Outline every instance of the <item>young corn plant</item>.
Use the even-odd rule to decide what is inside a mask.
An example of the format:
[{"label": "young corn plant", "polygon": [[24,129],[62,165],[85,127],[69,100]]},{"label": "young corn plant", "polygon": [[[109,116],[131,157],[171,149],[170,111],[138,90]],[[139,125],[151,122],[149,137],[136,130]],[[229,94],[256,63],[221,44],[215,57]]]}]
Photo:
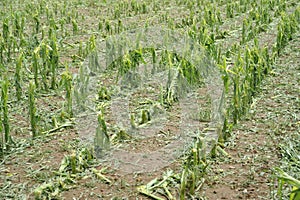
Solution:
[{"label": "young corn plant", "polygon": [[58,28],[58,27],[54,18],[53,19],[53,15],[49,21],[49,26],[48,35],[51,40],[53,34],[56,34],[56,32]]},{"label": "young corn plant", "polygon": [[36,87],[38,88],[39,84],[38,78],[39,70],[39,48],[37,47],[34,51],[32,55],[32,66],[34,77],[34,82]]},{"label": "young corn plant", "polygon": [[260,82],[262,78],[261,79],[260,60],[260,54],[258,49],[254,47],[250,52],[251,54],[250,61],[252,68],[251,66],[252,78],[252,83],[251,88],[252,86],[253,95],[252,95],[253,97],[258,88]]},{"label": "young corn plant", "polygon": [[73,33],[73,35],[76,35],[77,34],[79,29],[78,30],[78,25],[76,19],[72,19]]},{"label": "young corn plant", "polygon": [[41,70],[40,70],[42,78],[42,81],[44,88],[45,91],[48,91],[49,88],[48,83],[48,78],[50,62],[51,62],[49,58],[49,50],[51,50],[51,48],[45,41],[41,44],[40,51],[40,56],[42,60]]},{"label": "young corn plant", "polygon": [[170,67],[168,75],[168,81],[166,91],[166,93],[164,97],[164,103],[169,106],[173,105],[173,103],[178,101],[178,79],[180,79],[181,73],[180,75],[179,70],[175,70],[174,74],[173,75],[173,71]]},{"label": "young corn plant", "polygon": [[67,108],[67,112],[71,118],[73,116],[72,105],[72,76],[68,68],[68,66],[66,66],[66,70],[65,71],[62,75],[62,81],[66,91]]},{"label": "young corn plant", "polygon": [[242,31],[242,37],[241,42],[240,40],[241,45],[246,43],[247,39],[246,41],[247,36],[248,22],[248,20],[246,19],[243,20]]},{"label": "young corn plant", "polygon": [[16,13],[13,13],[12,16],[14,19],[13,35],[16,37],[20,37],[20,31],[21,31],[20,27],[21,29],[20,24],[20,15],[17,11]]},{"label": "young corn plant", "polygon": [[15,75],[15,82],[16,96],[18,101],[22,100],[21,99],[22,93],[22,89],[21,85],[22,81],[21,75],[21,71],[23,59],[23,54],[22,51],[17,59]]},{"label": "young corn plant", "polygon": [[0,39],[0,64],[3,65],[4,65],[4,56],[5,58],[4,54],[5,48],[5,44],[3,43],[5,43],[3,38],[1,36]]},{"label": "young corn plant", "polygon": [[118,33],[122,32],[123,28],[122,22],[119,18],[118,22],[115,32]]},{"label": "young corn plant", "polygon": [[106,124],[103,113],[103,109],[100,114],[98,116],[98,126],[96,130],[96,135],[94,141],[95,149],[97,157],[102,157],[104,153],[104,151],[108,150],[110,147],[110,139],[108,133]]},{"label": "young corn plant", "polygon": [[50,45],[49,57],[50,61],[51,75],[51,89],[55,89],[56,87],[56,82],[57,70],[59,62],[59,55],[58,51],[56,35],[53,32],[52,35]]},{"label": "young corn plant", "polygon": [[78,56],[82,58],[84,58],[86,55],[83,49],[83,44],[81,40],[79,43]]},{"label": "young corn plant", "polygon": [[206,172],[207,167],[208,165],[206,162],[206,145],[203,138],[199,137],[197,137],[193,144],[192,148],[191,148],[187,157],[185,160],[184,167],[180,175],[180,179],[179,194],[181,200],[182,200],[186,199],[187,195],[187,194],[192,195],[194,195],[198,187],[202,185],[204,180],[203,177]]},{"label": "young corn plant", "polygon": [[2,36],[4,40],[5,44],[7,44],[9,39],[10,32],[9,29],[9,20],[10,19],[6,18],[3,20],[2,27]]},{"label": "young corn plant", "polygon": [[234,74],[232,78],[233,86],[233,123],[236,124],[239,119],[241,115],[241,102],[240,98],[241,91],[240,82],[243,69],[240,53],[239,52],[237,60],[233,69],[235,74]]},{"label": "young corn plant", "polygon": [[33,17],[33,18],[35,22],[35,29],[34,30],[35,34],[38,34],[40,29],[40,16],[39,18],[38,14],[35,14]]},{"label": "young corn plant", "polygon": [[67,29],[66,31],[65,26],[66,22],[64,18],[63,18],[59,20],[60,30],[64,38],[65,37],[67,36]]},{"label": "young corn plant", "polygon": [[210,7],[206,6],[208,7],[205,7],[204,13],[204,17],[206,21],[209,26],[213,26],[214,22],[215,24],[215,18],[213,17],[215,17],[212,12],[213,9],[209,6]]},{"label": "young corn plant", "polygon": [[277,56],[281,55],[280,54],[280,52],[284,45],[284,35],[283,28],[284,24],[280,24],[279,26],[278,24],[277,31],[278,31],[276,41],[276,48]]},{"label": "young corn plant", "polygon": [[8,109],[8,99],[9,85],[9,81],[5,78],[2,82],[1,99],[1,104],[3,116],[2,123],[4,130],[4,143],[2,143],[6,145],[6,148],[9,148],[10,144],[13,144],[12,139],[10,135],[10,127]]},{"label": "young corn plant", "polygon": [[[226,58],[224,55],[223,60],[223,62],[219,64],[218,65],[218,66],[222,73],[222,77],[224,88],[224,95],[227,96],[229,92],[229,87],[230,85],[231,75],[234,75],[234,71],[233,73],[227,66]],[[231,110],[229,109],[228,108],[225,114],[224,112],[224,121],[222,133],[223,134],[223,138],[226,142],[226,139],[230,137],[231,130],[233,125],[229,122],[230,118],[229,115],[230,117]]]},{"label": "young corn plant", "polygon": [[[1,134],[0,139],[0,152],[1,150],[0,154],[0,158],[4,158],[5,141],[4,136],[2,131],[3,131],[2,123],[0,123],[0,136]],[[0,121],[2,121],[2,118],[0,114]],[[1,113],[1,108],[0,111]]]},{"label": "young corn plant", "polygon": [[99,58],[96,48],[96,39],[95,35],[92,35],[89,40],[87,45],[87,49],[86,50],[89,55],[88,59],[89,63],[88,66],[89,64],[90,70],[91,68],[93,72],[97,71],[100,67]]},{"label": "young corn plant", "polygon": [[110,35],[112,34],[112,28],[110,22],[107,20],[105,20],[105,30],[109,36]]},{"label": "young corn plant", "polygon": [[157,60],[157,56],[155,50],[155,48],[150,48],[151,55],[152,59],[152,66],[153,64],[152,68],[152,72],[150,73],[154,74],[156,71]]},{"label": "young corn plant", "polygon": [[144,110],[144,108],[141,113],[141,122],[140,123],[141,125],[146,123],[150,121],[151,119],[150,114],[148,110]]},{"label": "young corn plant", "polygon": [[290,200],[299,200],[300,198],[300,181],[293,177],[288,174],[281,169],[280,168],[276,168],[276,170],[278,174],[277,176],[279,180],[279,186],[278,195],[280,200],[282,200],[282,191],[283,185],[287,183],[287,184],[292,186],[292,190],[290,194]]},{"label": "young corn plant", "polygon": [[32,137],[35,138],[38,134],[37,126],[38,120],[37,114],[36,112],[35,95],[35,85],[34,83],[30,81],[29,86],[29,99],[28,97],[29,103],[29,113],[31,128],[32,133]]},{"label": "young corn plant", "polygon": [[276,40],[276,47],[277,55],[279,55],[281,51],[293,37],[293,35],[296,31],[299,25],[299,9],[295,9],[297,10],[292,14],[288,15],[285,12],[281,13],[281,20],[277,27],[278,31],[277,37]]},{"label": "young corn plant", "polygon": [[185,198],[185,196],[187,188],[186,189],[187,185],[186,187],[187,183],[187,175],[188,169],[186,168],[182,171],[181,175],[180,184],[180,200],[184,200]]},{"label": "young corn plant", "polygon": [[79,69],[79,75],[76,80],[75,85],[74,94],[75,100],[77,104],[79,107],[78,109],[82,110],[86,110],[86,101],[88,97],[88,93],[89,77],[87,74],[83,65],[81,65]]},{"label": "young corn plant", "polygon": [[234,14],[234,8],[233,3],[227,3],[226,8],[226,17],[229,18],[233,18]]}]

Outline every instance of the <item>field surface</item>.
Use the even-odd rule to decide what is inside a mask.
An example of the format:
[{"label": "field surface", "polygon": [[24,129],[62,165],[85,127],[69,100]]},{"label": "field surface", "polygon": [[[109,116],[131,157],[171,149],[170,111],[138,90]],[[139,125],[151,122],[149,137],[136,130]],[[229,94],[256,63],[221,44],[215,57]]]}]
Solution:
[{"label": "field surface", "polygon": [[300,33],[299,29],[300,15],[300,3],[296,0],[170,0],[162,1],[138,0],[106,1],[86,0],[54,1],[36,0],[1,0],[0,9],[0,199],[204,199],[281,199],[300,200]]}]

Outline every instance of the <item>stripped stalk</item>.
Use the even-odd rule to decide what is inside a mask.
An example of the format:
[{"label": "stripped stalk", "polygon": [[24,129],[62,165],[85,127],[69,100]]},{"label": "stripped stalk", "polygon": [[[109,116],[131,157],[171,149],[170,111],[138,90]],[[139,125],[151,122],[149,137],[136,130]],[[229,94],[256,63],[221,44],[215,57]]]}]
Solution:
[{"label": "stripped stalk", "polygon": [[241,44],[245,44],[246,40],[246,33],[248,26],[248,22],[245,18],[243,21],[242,30],[242,35]]},{"label": "stripped stalk", "polygon": [[37,123],[38,119],[36,113],[35,96],[35,86],[33,82],[30,82],[29,85],[29,114],[31,126],[32,134],[32,136],[34,139],[37,135]]},{"label": "stripped stalk", "polygon": [[76,35],[78,31],[78,27],[77,23],[75,19],[72,19],[73,33],[75,35]]},{"label": "stripped stalk", "polygon": [[38,14],[36,14],[36,16],[35,14],[33,18],[35,22],[35,33],[38,34],[39,33],[40,25],[40,20]]},{"label": "stripped stalk", "polygon": [[[2,132],[3,130],[2,124],[0,122],[0,136],[1,134],[0,139],[0,147],[1,149],[0,158],[3,158],[4,156],[4,149],[5,145],[4,140],[4,136]],[[1,116],[0,114],[0,121],[2,121]],[[1,112],[1,107],[0,110]]]},{"label": "stripped stalk", "polygon": [[77,162],[76,153],[77,152],[73,151],[70,156],[69,158],[70,160],[71,170],[72,174],[75,174],[77,170],[76,169]]},{"label": "stripped stalk", "polygon": [[181,175],[180,186],[180,200],[184,200],[185,199],[185,195],[187,182],[187,173],[188,169],[186,168],[185,168],[182,173]]},{"label": "stripped stalk", "polygon": [[150,114],[148,110],[142,110],[141,119],[141,120],[140,124],[144,124],[150,121]]},{"label": "stripped stalk", "polygon": [[8,42],[9,36],[9,23],[8,18],[5,18],[3,21],[2,27],[3,31],[2,32],[3,38],[6,44]]},{"label": "stripped stalk", "polygon": [[66,66],[66,70],[65,71],[62,75],[62,79],[63,83],[64,86],[66,91],[67,107],[67,112],[70,116],[71,117],[73,116],[72,107],[72,76],[68,68],[68,66]]},{"label": "stripped stalk", "polygon": [[22,93],[21,81],[22,83],[21,76],[21,70],[23,58],[23,54],[22,51],[17,60],[16,66],[15,77],[15,82],[16,96],[18,101],[22,100],[21,99]]},{"label": "stripped stalk", "polygon": [[49,68],[49,46],[45,43],[43,43],[40,50],[40,54],[42,59],[42,69],[39,71],[41,71],[43,86],[44,84],[44,90],[47,91],[48,91],[47,75],[48,75],[49,71],[48,66]]},{"label": "stripped stalk", "polygon": [[32,67],[33,65],[34,80],[36,87],[40,86],[39,85],[38,80],[39,62],[38,64],[39,55],[38,50],[39,52],[39,48],[36,48],[34,51],[32,56],[33,62]]},{"label": "stripped stalk", "polygon": [[51,75],[52,73],[51,82],[51,89],[55,89],[56,87],[56,78],[57,74],[56,72],[58,67],[59,57],[58,53],[57,42],[56,36],[53,32],[52,34],[51,43],[50,42],[51,51],[49,52],[49,56],[51,67]]},{"label": "stripped stalk", "polygon": [[4,142],[6,145],[11,143],[12,141],[10,134],[10,129],[8,113],[8,91],[9,83],[7,79],[6,79],[2,82],[1,99],[1,103],[3,115],[2,124],[4,128]]},{"label": "stripped stalk", "polygon": [[85,57],[85,53],[84,53],[82,41],[80,41],[79,44],[78,56],[84,58]]},{"label": "stripped stalk", "polygon": [[5,46],[4,41],[2,37],[0,37],[0,64],[3,65],[4,63],[4,54]]},{"label": "stripped stalk", "polygon": [[168,80],[167,92],[166,95],[165,100],[168,105],[171,105],[178,100],[178,79],[180,78],[180,74],[178,69],[173,73],[175,73],[172,78],[171,71],[173,70],[169,69]]},{"label": "stripped stalk", "polygon": [[105,150],[108,150],[110,146],[110,142],[109,135],[108,135],[106,123],[104,119],[103,113],[100,113],[98,116],[98,126],[96,130],[96,136],[94,140],[95,148],[96,153],[98,157],[102,157]]}]

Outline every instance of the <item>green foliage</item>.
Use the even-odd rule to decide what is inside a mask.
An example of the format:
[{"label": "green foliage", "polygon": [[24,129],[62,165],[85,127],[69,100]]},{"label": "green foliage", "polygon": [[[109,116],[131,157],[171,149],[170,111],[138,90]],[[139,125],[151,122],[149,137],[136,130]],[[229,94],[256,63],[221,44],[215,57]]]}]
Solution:
[{"label": "green foliage", "polygon": [[[188,33],[193,40],[202,45],[221,71],[226,100],[226,110],[224,115],[223,133],[219,135],[219,142],[223,143],[231,134],[232,129],[247,113],[264,79],[272,70],[276,59],[299,31],[300,11],[297,1],[277,0],[201,1],[197,0],[171,1],[154,1],[148,4],[148,1],[118,1],[113,3],[92,1],[61,1],[47,2],[42,0],[34,4],[28,1],[20,1],[16,4],[6,0],[2,0],[1,5],[5,9],[1,10],[0,58],[1,100],[0,112],[1,156],[11,146],[12,140],[10,136],[10,130],[27,130],[22,127],[15,127],[14,120],[9,118],[21,110],[23,103],[22,98],[28,98],[29,117],[33,139],[39,135],[37,107],[41,106],[42,114],[46,116],[45,121],[52,121],[56,128],[56,115],[57,111],[71,119],[73,115],[73,100],[84,110],[89,109],[86,102],[92,97],[88,96],[90,72],[85,70],[83,61],[87,58],[89,67],[93,66],[92,73],[100,69],[100,61],[96,50],[103,48],[96,45],[97,40],[132,28],[165,24],[167,27]],[[140,48],[138,41],[135,49],[118,58],[113,58],[112,69],[116,70],[117,81],[132,72],[139,73],[135,70],[140,65],[146,65],[148,59],[152,60],[153,70],[169,70],[168,85],[161,90],[161,104],[169,108],[177,102],[182,94],[192,87],[203,84],[201,70],[175,53],[153,48]],[[196,193],[197,185],[201,184],[207,163],[199,141],[196,141],[185,161],[180,173],[168,172],[150,183],[140,190],[153,198],[153,191],[161,191],[170,199],[174,199],[173,193],[179,192],[180,199],[185,199]],[[56,198],[61,188],[67,189],[66,185],[74,183],[72,178],[63,176],[54,183],[43,184],[35,193],[38,198]],[[99,147],[109,147],[109,128],[104,119],[104,112],[98,116],[98,126],[94,143]],[[76,152],[67,157],[60,173],[74,174],[84,171],[79,165],[81,157]],[[141,108],[139,114],[134,113],[130,117],[131,126],[135,129],[151,123],[151,117],[147,108]],[[294,200],[299,199],[299,186],[292,185],[299,177],[290,178],[287,174],[295,175],[293,169],[286,174],[279,170],[281,185],[288,184],[296,187],[289,197]],[[97,90],[98,100],[106,103],[112,99],[111,87],[101,86]],[[66,100],[63,109],[61,101],[51,108],[50,118],[48,112],[48,99],[53,97]],[[130,134],[123,130],[116,130],[118,142],[126,140]],[[220,144],[216,142],[212,150],[213,156],[226,155],[220,148]],[[209,121],[211,113],[204,111],[200,117],[202,121]],[[72,80],[72,72],[79,69],[78,78],[81,85]],[[294,167],[298,166],[295,154],[288,156]],[[137,86],[140,80],[137,75],[132,78],[130,84]],[[276,35],[275,43],[270,36],[264,41],[264,34]],[[65,72],[60,67],[60,62],[66,62]],[[58,81],[62,85],[64,92],[58,91]],[[99,171],[93,170],[95,175],[104,179]],[[92,8],[89,14],[83,8]],[[269,51],[273,44],[273,52]],[[9,80],[13,80],[10,88]],[[173,186],[177,191],[171,191]],[[286,154],[293,152],[289,149]]]},{"label": "green foliage", "polygon": [[104,119],[103,113],[101,112],[98,116],[98,126],[96,130],[94,142],[95,148],[95,150],[97,157],[101,157],[103,156],[105,152],[103,151],[107,151],[110,147],[110,140],[107,129],[106,123]]},{"label": "green foliage", "polygon": [[142,110],[141,116],[141,120],[140,124],[144,124],[150,121],[151,120],[149,111],[147,110]]},{"label": "green foliage", "polygon": [[56,79],[57,73],[59,62],[59,58],[58,47],[56,35],[55,33],[52,33],[51,37],[50,46],[49,56],[51,72],[51,89],[55,89],[56,87]]},{"label": "green foliage", "polygon": [[45,91],[48,91],[49,87],[48,82],[48,78],[50,63],[49,54],[50,46],[44,41],[41,45],[39,51],[42,63],[41,67],[40,65],[40,69],[42,80],[42,81],[44,88]]},{"label": "green foliage", "polygon": [[32,65],[34,77],[34,81],[37,88],[39,85],[38,77],[39,67],[39,52],[38,52],[39,50],[40,49],[36,48],[33,53],[32,56]]},{"label": "green foliage", "polygon": [[31,126],[32,136],[34,139],[37,135],[38,137],[38,131],[37,126],[38,120],[36,108],[35,95],[35,90],[36,88],[33,82],[30,82],[29,85],[29,89],[28,93],[29,97],[28,96],[29,103],[28,101],[29,107],[29,114],[30,122]]},{"label": "green foliage", "polygon": [[78,25],[75,18],[74,20],[73,18],[72,22],[73,28],[73,33],[74,35],[77,34],[78,30]]},{"label": "green foliage", "polygon": [[69,115],[71,117],[73,116],[72,103],[72,76],[69,70],[68,66],[67,65],[65,71],[62,75],[62,80],[66,93],[67,109],[66,111]]},{"label": "green foliage", "polygon": [[10,19],[6,18],[3,20],[2,27],[2,36],[4,39],[5,43],[7,43],[9,39],[9,33],[10,35],[9,26],[9,20]]},{"label": "green foliage", "polygon": [[15,76],[15,80],[16,96],[18,101],[22,100],[21,99],[22,93],[22,86],[21,88],[22,81],[22,77],[21,73],[23,58],[23,53],[21,52],[17,60],[16,67]]},{"label": "green foliage", "polygon": [[281,13],[281,20],[277,27],[278,34],[277,35],[276,46],[277,54],[279,55],[283,47],[284,48],[286,46],[289,41],[293,39],[293,34],[295,33],[299,26],[299,17],[297,16],[297,12],[300,12],[296,10],[295,13],[288,15],[285,12]]},{"label": "green foliage", "polygon": [[98,93],[98,100],[102,101],[106,100],[110,100],[111,98],[111,93],[108,88],[104,86],[100,86]]},{"label": "green foliage", "polygon": [[91,169],[93,173],[97,178],[97,179],[102,180],[108,183],[112,182],[101,174],[103,170],[97,170],[94,168],[92,168],[93,163],[95,162],[94,157],[93,149],[88,147],[82,147],[74,151],[69,155],[67,155],[63,158],[58,171],[57,171],[55,176],[50,179],[34,189],[34,195],[35,199],[56,199],[60,197],[60,192],[70,189],[72,185],[76,184],[76,179],[82,179],[87,171]]},{"label": "green foliage", "polygon": [[12,140],[10,134],[10,128],[8,107],[8,103],[9,87],[9,83],[7,78],[6,77],[4,81],[2,81],[1,100],[1,104],[3,115],[2,123],[4,130],[4,143],[7,145],[11,144]]},{"label": "green foliage", "polygon": [[294,178],[279,168],[276,168],[276,170],[278,173],[279,184],[278,196],[279,194],[280,199],[282,199],[282,188],[285,183],[289,184],[289,185],[293,186],[290,196],[290,200],[299,200],[300,198],[300,180],[298,180]]}]

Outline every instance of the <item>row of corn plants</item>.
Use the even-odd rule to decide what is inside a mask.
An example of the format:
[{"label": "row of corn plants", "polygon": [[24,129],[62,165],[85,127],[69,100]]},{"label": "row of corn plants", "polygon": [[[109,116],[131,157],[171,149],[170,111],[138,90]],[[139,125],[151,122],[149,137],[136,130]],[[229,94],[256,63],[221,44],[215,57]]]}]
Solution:
[{"label": "row of corn plants", "polygon": [[[281,13],[281,18],[278,26],[277,40],[272,50],[267,46],[261,47],[258,40],[258,34],[262,31],[261,27],[270,23],[271,19],[266,16],[267,11],[267,7],[259,7],[256,13],[250,12],[252,19],[243,22],[253,24],[250,30],[256,32],[246,39],[242,39],[241,43],[245,44],[249,41],[253,40],[253,44],[240,47],[233,45],[230,54],[222,53],[222,48],[215,44],[214,38],[207,27],[207,23],[205,19],[201,21],[199,30],[195,25],[190,34],[193,37],[198,39],[200,43],[204,45],[215,60],[223,73],[224,86],[229,105],[226,111],[224,125],[222,133],[220,133],[219,142],[226,140],[230,135],[230,131],[235,124],[237,124],[239,119],[246,114],[248,109],[252,102],[253,98],[259,89],[259,86],[263,79],[272,69],[274,62],[280,51],[291,39],[299,26],[299,7],[291,14],[287,16],[280,7]],[[199,185],[201,186],[201,181],[194,182],[195,177],[199,178],[193,169],[196,167],[198,172],[200,171],[197,164],[189,164],[185,163],[183,170],[177,178],[182,177],[178,180],[179,186],[180,199],[185,199],[187,194],[192,195]],[[156,199],[161,199],[154,195],[157,188],[154,187],[157,182],[151,181],[149,184],[139,188],[140,192]],[[211,155],[215,155],[217,148],[221,155],[227,155],[220,147],[223,143],[217,143],[212,150]],[[166,188],[164,184],[165,193],[171,198],[171,193]],[[205,159],[200,159],[202,170],[205,165]],[[242,38],[245,38],[246,27],[244,26],[242,33]],[[192,154],[196,153],[198,148],[192,148]],[[284,2],[278,1],[277,4],[279,8]],[[213,21],[208,20],[211,26]],[[228,60],[230,60],[230,66],[228,66]],[[271,4],[275,4],[275,2],[268,2]],[[288,36],[283,39],[283,35]],[[162,187],[159,183],[158,188]],[[174,173],[171,178],[174,179]],[[168,182],[163,179],[162,182]],[[197,29],[197,34],[194,33]],[[226,17],[232,17],[231,15]],[[201,152],[203,152],[200,147]],[[160,181],[155,179],[155,181]]]},{"label": "row of corn plants", "polygon": [[[221,50],[217,48],[214,42],[214,36],[209,34],[207,26],[221,21],[217,11],[216,15],[211,15],[206,9],[206,17],[201,22],[204,28],[200,29],[201,32],[197,36],[202,44],[206,46],[208,50],[216,59],[224,73],[224,85],[227,91],[229,89],[229,85],[233,86],[232,103],[227,113],[232,113],[232,115],[227,115],[228,119],[225,120],[225,122],[232,120],[234,125],[246,111],[260,83],[269,70],[272,65],[272,60],[266,47],[264,48],[260,48],[257,41],[255,42],[253,47],[247,47],[244,49],[236,48],[237,55],[235,59],[234,65],[229,68],[227,65],[226,56],[221,60]],[[186,188],[188,187],[186,181],[190,175],[194,177],[194,172],[187,167],[182,173],[182,177],[180,181],[181,185],[180,195],[182,199],[185,197]],[[233,17],[232,11],[235,5],[227,5],[226,9],[228,10],[227,17]],[[256,27],[260,25],[259,23],[269,23],[270,21],[262,16],[261,21],[258,21]],[[242,41],[244,43],[256,37],[259,30],[253,35]],[[111,34],[113,34],[108,23],[105,30]],[[225,132],[230,125],[224,124]],[[186,25],[191,25],[188,21],[183,23]],[[265,15],[266,11],[264,9],[261,15]],[[129,62],[124,62],[126,71],[126,64]],[[254,19],[258,15],[255,13]],[[253,29],[252,25],[252,28],[248,28],[249,30]],[[120,73],[124,73],[121,69]],[[195,183],[190,184],[195,186]],[[195,189],[193,186],[191,190]],[[243,54],[245,58],[242,57]]]},{"label": "row of corn plants", "polygon": [[[9,150],[14,143],[10,134],[11,120],[11,107],[7,104],[23,101],[27,99],[29,118],[33,138],[41,134],[42,128],[38,126],[40,120],[37,102],[37,99],[40,94],[49,91],[64,90],[66,94],[66,104],[65,108],[68,118],[72,116],[72,77],[67,67],[65,73],[61,73],[63,65],[60,61],[60,49],[63,45],[58,41],[67,35],[60,34],[60,28],[64,33],[68,32],[64,25],[67,23],[73,26],[74,35],[76,31],[76,22],[78,15],[72,13],[66,13],[67,7],[66,2],[60,13],[58,11],[58,6],[49,7],[45,1],[41,1],[40,4],[32,6],[25,5],[25,9],[14,9],[11,7],[6,14],[0,26],[2,30],[0,37],[0,57],[1,73],[3,80],[1,84],[2,95],[1,96],[1,143],[2,155]],[[14,74],[14,82],[11,84],[8,77],[12,74],[12,70]],[[85,55],[89,54],[89,46],[87,42]],[[62,20],[57,20],[59,14],[62,16]],[[28,24],[31,26],[24,26]]]},{"label": "row of corn plants", "polygon": [[[286,0],[264,0],[258,1],[242,0],[234,2],[224,1],[206,1],[204,2],[187,0],[185,1],[176,1],[176,5],[184,5],[192,10],[196,2],[201,8],[201,15],[191,11],[189,16],[178,22],[173,21],[168,13],[159,14],[162,21],[167,21],[170,27],[191,27],[190,35],[202,44],[216,61],[223,74],[224,85],[229,101],[222,137],[226,137],[230,129],[245,114],[261,82],[271,69],[275,57],[274,52],[279,55],[281,50],[292,38],[297,29],[299,20],[299,8],[291,15],[285,14],[286,8]],[[50,6],[43,0],[37,6],[25,5],[26,13],[16,12],[11,8],[9,16],[4,18],[2,25],[2,34],[0,38],[0,64],[4,66],[10,66],[10,63],[15,63],[14,78],[14,85],[10,85],[7,80],[2,81],[1,88],[1,119],[0,132],[4,131],[1,141],[2,156],[5,149],[8,149],[13,142],[10,136],[8,97],[14,90],[18,101],[22,101],[23,96],[28,98],[32,136],[36,137],[39,133],[36,101],[37,93],[53,91],[62,88],[66,94],[66,110],[69,116],[72,117],[72,78],[68,66],[60,77],[60,62],[62,43],[59,43],[63,38],[81,33],[79,13],[68,9],[68,3],[55,3]],[[197,139],[185,163],[184,168],[179,176],[167,174],[166,177],[174,177],[180,186],[180,196],[183,200],[187,194],[187,187],[192,195],[202,182],[201,178],[207,166],[206,159],[202,152],[205,145],[201,139]],[[109,10],[112,19],[99,19],[98,30],[104,32],[104,36],[118,33],[124,30],[126,20],[122,20],[119,18],[145,14],[153,10],[159,10],[160,2],[156,0],[151,4],[136,1],[116,2],[116,9]],[[243,24],[241,44],[246,46],[242,48],[236,45],[231,48],[231,52],[227,53],[224,49],[216,43],[216,39],[225,39],[217,27],[228,18],[232,18],[246,12],[250,5],[252,9],[249,14],[250,17],[244,20]],[[268,15],[268,10],[275,8],[275,17],[280,15],[281,19],[279,24],[276,45],[271,53],[267,47],[260,47],[257,38],[272,20]],[[135,67],[142,62],[144,51],[138,50],[125,56],[120,62],[119,76],[125,74],[128,68]],[[95,42],[96,38],[93,34],[84,45],[81,41],[78,46],[79,49],[75,59],[83,60],[87,55],[92,54],[91,65],[95,65],[98,57],[93,53],[96,47]],[[189,63],[183,62],[182,66],[184,75],[193,81],[197,73],[188,73],[192,67]],[[178,58],[167,52],[163,61],[170,65]],[[174,101],[171,93],[167,93],[164,97],[168,103]],[[165,184],[158,184],[159,187],[163,187],[168,195],[171,193]],[[28,34],[28,28],[24,25],[27,23],[31,24],[32,34]],[[99,125],[103,124],[103,117],[99,116]],[[155,51],[151,49],[153,61],[155,59]],[[215,144],[214,155],[217,148],[223,154],[222,150]],[[254,44],[250,45],[245,45],[252,39]],[[34,76],[24,75],[26,70]],[[157,184],[152,184],[149,188],[153,188]],[[80,77],[86,82],[86,77]],[[220,10],[219,5],[224,6]],[[70,31],[67,26],[71,27]]]}]

